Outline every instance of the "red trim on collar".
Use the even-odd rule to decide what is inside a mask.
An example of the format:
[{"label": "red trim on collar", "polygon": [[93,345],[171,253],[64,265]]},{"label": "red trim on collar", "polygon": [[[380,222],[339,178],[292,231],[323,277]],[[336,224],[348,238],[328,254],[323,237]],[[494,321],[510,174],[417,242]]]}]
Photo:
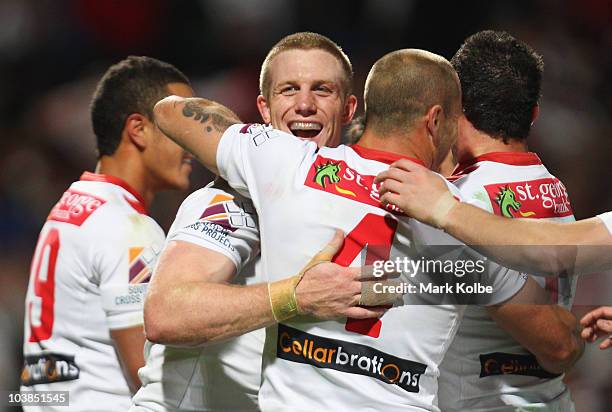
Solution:
[{"label": "red trim on collar", "polygon": [[491,152],[473,158],[457,165],[451,176],[456,176],[468,174],[472,172],[478,168],[477,163],[485,161],[489,161],[499,163],[516,166],[525,166],[540,165],[542,164],[541,160],[536,153],[530,152]]},{"label": "red trim on collar", "polygon": [[148,215],[148,211],[146,207],[146,203],[140,194],[125,181],[117,177],[109,175],[99,174],[88,172],[86,171],[81,175],[80,180],[83,181],[88,181],[103,182],[113,184],[119,186],[130,193],[131,195],[135,197],[136,201],[131,200],[124,196],[125,200],[139,213]]},{"label": "red trim on collar", "polygon": [[396,161],[402,159],[407,159],[419,164],[425,167],[425,165],[421,160],[414,158],[393,153],[364,147],[357,144],[353,144],[355,145],[348,146],[352,149],[361,157],[367,159],[382,162],[387,164],[391,164]]}]

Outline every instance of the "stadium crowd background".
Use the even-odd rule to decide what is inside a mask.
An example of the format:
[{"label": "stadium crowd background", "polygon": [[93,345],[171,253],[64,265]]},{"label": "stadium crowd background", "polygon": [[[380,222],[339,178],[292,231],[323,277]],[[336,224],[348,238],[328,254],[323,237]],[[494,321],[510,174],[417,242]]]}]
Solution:
[{"label": "stadium crowd background", "polygon": [[[85,170],[93,170],[96,160],[93,134],[90,127],[89,101],[97,80],[108,66],[129,54],[148,55],[173,63],[190,77],[197,94],[216,100],[234,109],[244,121],[260,121],[254,101],[258,93],[258,69],[271,45],[288,33],[307,30],[322,33],[337,41],[351,58],[355,71],[355,93],[360,100],[365,77],[372,63],[386,52],[400,48],[424,48],[450,59],[465,37],[485,28],[505,30],[531,45],[544,56],[545,68],[540,117],[529,138],[531,149],[537,151],[546,166],[566,184],[577,218],[585,218],[612,209],[612,82],[612,3],[608,0],[550,0],[493,2],[483,1],[438,3],[425,0],[288,1],[284,0],[199,0],[176,2],[155,0],[0,0],[0,303],[0,390],[16,390],[20,370],[24,301],[30,260],[37,236],[47,214],[65,188]],[[601,352],[592,344],[567,378],[579,412],[604,411],[612,402],[612,364],[609,351]],[[581,305],[611,303],[612,278],[606,284],[590,282],[587,276],[579,283],[577,300]],[[167,194],[158,198],[151,209],[152,216],[167,230],[185,194]],[[192,188],[199,188],[212,179],[200,166],[192,173]],[[575,313],[583,314],[589,307],[575,306]]]}]

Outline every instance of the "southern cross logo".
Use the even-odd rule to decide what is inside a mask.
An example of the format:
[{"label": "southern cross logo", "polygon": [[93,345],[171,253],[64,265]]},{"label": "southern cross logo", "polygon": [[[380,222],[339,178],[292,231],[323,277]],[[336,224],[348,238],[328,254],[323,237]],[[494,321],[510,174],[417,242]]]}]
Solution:
[{"label": "southern cross logo", "polygon": [[152,267],[156,257],[161,251],[161,245],[156,243],[148,247],[133,247],[129,248],[129,284],[147,283],[151,274],[151,267]]}]

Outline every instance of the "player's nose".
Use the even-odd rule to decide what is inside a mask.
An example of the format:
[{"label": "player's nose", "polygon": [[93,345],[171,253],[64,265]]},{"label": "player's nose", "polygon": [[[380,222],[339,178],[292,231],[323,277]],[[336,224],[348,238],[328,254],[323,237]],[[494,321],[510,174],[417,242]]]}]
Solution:
[{"label": "player's nose", "polygon": [[317,109],[314,96],[312,92],[304,90],[298,93],[296,97],[295,106],[295,112],[303,116],[307,116],[316,113]]}]

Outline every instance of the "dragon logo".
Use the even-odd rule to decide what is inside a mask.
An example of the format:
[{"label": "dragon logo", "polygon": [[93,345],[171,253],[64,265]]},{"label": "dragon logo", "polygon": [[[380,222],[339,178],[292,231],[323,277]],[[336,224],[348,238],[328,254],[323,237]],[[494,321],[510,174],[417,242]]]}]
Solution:
[{"label": "dragon logo", "polygon": [[316,173],[314,179],[315,183],[319,185],[324,188],[326,187],[326,184],[334,184],[340,182],[341,178],[337,176],[341,169],[339,164],[335,164],[331,162],[326,163],[321,165],[315,165]]},{"label": "dragon logo", "polygon": [[504,187],[501,187],[499,193],[497,194],[496,201],[499,205],[502,215],[509,218],[514,218],[514,216],[510,210],[511,209],[516,212],[520,212],[521,203],[515,199],[516,196],[513,190],[508,186]]}]

